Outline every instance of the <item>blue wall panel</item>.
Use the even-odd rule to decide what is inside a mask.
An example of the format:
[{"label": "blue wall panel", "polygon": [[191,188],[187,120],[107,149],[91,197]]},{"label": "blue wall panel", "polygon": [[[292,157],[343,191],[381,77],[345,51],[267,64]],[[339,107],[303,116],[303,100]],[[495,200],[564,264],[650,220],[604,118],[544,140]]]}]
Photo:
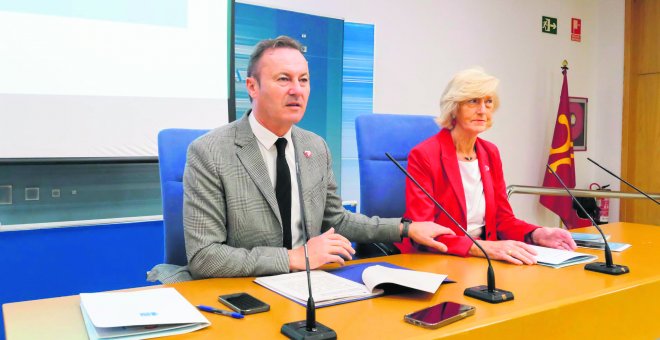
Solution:
[{"label": "blue wall panel", "polygon": [[[359,169],[355,128],[355,120],[357,116],[365,114],[373,114],[373,71],[374,49],[374,25],[351,23],[345,23],[344,30],[344,53],[342,119],[342,176],[341,195],[344,200],[354,200],[359,201],[360,192]],[[358,204],[358,211],[361,205]]]},{"label": "blue wall panel", "polygon": [[[0,304],[12,302],[79,294],[83,292],[94,292],[150,285],[146,280],[146,272],[155,265],[164,262],[164,238],[162,221],[152,221],[109,225],[0,232],[0,267],[2,271],[2,278],[0,286]],[[4,335],[4,322],[0,314],[0,340]]]},{"label": "blue wall panel", "polygon": [[298,125],[323,137],[329,145],[333,157],[333,169],[339,186],[341,182],[341,147],[342,81],[344,24],[341,20],[245,4],[236,3],[235,12],[235,81],[237,118],[242,117],[243,113],[251,107],[245,85],[249,57],[255,45],[261,40],[286,35],[298,40],[306,47],[305,55],[309,67],[311,92],[305,116]]}]

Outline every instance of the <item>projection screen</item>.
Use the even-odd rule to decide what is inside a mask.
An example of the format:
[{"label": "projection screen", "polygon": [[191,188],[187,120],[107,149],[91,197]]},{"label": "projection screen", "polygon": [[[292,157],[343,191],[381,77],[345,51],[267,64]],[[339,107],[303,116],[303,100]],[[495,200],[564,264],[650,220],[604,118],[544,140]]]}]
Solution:
[{"label": "projection screen", "polygon": [[228,51],[230,42],[228,26],[231,0],[116,0],[22,1],[0,0],[0,77],[0,158],[113,158],[157,156],[157,132],[165,128],[212,128],[228,123],[229,75]]}]

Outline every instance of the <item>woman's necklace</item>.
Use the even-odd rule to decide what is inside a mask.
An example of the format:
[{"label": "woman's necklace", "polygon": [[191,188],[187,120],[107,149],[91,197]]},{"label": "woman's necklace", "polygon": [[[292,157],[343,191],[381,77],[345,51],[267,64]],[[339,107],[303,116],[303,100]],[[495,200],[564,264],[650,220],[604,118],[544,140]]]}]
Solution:
[{"label": "woman's necklace", "polygon": [[453,132],[455,132],[456,131],[452,130],[452,138],[454,142],[454,145],[457,150],[457,154],[462,154],[463,159],[467,161],[471,161],[476,159],[476,143],[473,144],[473,146],[472,150],[474,153],[474,155],[470,156],[470,152],[463,152],[458,150],[458,145],[456,137]]},{"label": "woman's necklace", "polygon": [[466,156],[468,155],[464,153],[463,156],[464,154],[463,158],[467,161],[471,161],[475,159],[476,159],[476,144],[473,150],[474,150],[474,156]]}]

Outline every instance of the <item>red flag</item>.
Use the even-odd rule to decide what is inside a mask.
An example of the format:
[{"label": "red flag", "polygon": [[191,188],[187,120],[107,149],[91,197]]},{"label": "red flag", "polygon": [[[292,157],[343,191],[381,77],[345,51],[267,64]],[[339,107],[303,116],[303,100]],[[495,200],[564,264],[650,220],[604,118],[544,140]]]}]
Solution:
[{"label": "red flag", "polygon": [[[575,188],[575,169],[573,145],[571,134],[568,87],[567,82],[567,67],[562,67],[563,81],[558,111],[553,138],[547,164],[551,167],[569,188]],[[567,227],[576,227],[575,222],[577,215],[575,211],[572,207],[572,200],[570,196],[540,196],[540,203],[555,213],[559,216]],[[546,169],[543,184],[544,187],[554,187],[561,188],[562,186],[550,171]]]}]

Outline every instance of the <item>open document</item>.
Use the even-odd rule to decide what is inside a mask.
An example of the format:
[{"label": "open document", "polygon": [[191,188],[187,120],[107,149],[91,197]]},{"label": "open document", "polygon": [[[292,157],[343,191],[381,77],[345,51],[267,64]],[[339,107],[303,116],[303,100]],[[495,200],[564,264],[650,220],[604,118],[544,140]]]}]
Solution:
[{"label": "open document", "polygon": [[536,251],[538,255],[535,257],[538,264],[555,268],[560,268],[573,265],[595,261],[598,257],[593,255],[558,249],[535,246],[531,245]]},{"label": "open document", "polygon": [[141,339],[188,333],[209,326],[209,321],[181,295],[173,288],[159,288],[128,292],[86,293],[80,293],[81,309],[88,335],[91,340],[100,339]]},{"label": "open document", "polygon": [[[433,273],[422,272],[370,263],[366,263],[343,267],[330,272],[319,270],[311,271],[312,291],[316,307],[321,307],[376,297],[383,294],[384,290],[378,287],[384,284],[393,285],[424,291],[430,293],[435,293],[447,276]],[[257,278],[255,282],[302,305],[306,305],[308,297],[307,277],[305,271],[300,272]]]}]

